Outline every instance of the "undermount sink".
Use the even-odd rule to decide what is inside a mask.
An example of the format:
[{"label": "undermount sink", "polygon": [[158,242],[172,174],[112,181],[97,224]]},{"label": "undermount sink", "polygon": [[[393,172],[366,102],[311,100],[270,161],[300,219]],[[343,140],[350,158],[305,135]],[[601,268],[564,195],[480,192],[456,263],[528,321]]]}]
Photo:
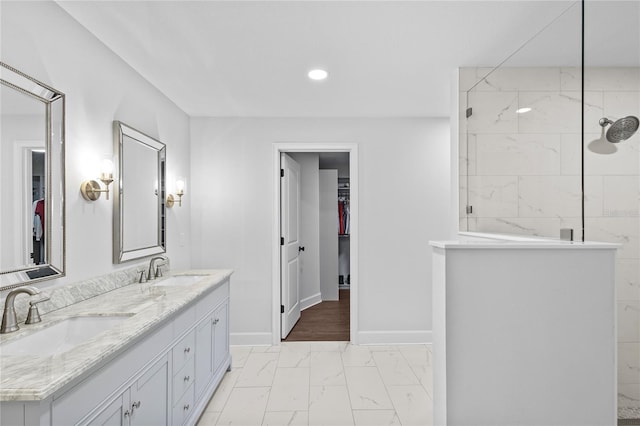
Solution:
[{"label": "undermount sink", "polygon": [[205,275],[176,275],[178,276],[173,276],[160,280],[152,285],[159,286],[179,286],[190,285],[195,283],[206,277]]},{"label": "undermount sink", "polygon": [[57,354],[65,352],[105,331],[114,327],[131,317],[132,313],[123,315],[99,316],[83,316],[71,317],[12,341],[0,345],[0,355],[39,355],[44,356]]}]

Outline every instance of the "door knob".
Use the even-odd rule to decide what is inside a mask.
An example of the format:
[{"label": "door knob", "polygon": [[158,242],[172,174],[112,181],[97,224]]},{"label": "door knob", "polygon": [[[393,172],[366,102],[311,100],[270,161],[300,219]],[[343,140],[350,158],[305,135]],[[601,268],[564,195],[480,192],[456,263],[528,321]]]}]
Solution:
[{"label": "door knob", "polygon": [[299,252],[301,251],[305,251],[305,247],[303,246],[299,246],[298,250]]}]

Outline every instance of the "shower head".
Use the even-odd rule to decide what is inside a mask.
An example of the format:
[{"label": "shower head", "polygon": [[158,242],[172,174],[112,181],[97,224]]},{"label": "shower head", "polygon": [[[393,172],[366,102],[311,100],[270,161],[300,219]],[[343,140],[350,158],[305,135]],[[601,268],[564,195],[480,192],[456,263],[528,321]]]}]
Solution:
[{"label": "shower head", "polygon": [[629,116],[619,119],[614,122],[606,118],[600,119],[599,123],[603,128],[610,124],[611,126],[606,133],[606,139],[612,143],[617,143],[629,139],[638,129],[640,122],[638,118],[634,116]]}]

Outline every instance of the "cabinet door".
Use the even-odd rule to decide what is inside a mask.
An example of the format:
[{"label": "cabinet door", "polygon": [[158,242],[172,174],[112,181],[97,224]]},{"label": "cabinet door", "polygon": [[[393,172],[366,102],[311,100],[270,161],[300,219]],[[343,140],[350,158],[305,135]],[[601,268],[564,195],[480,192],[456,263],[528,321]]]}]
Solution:
[{"label": "cabinet door", "polygon": [[0,425],[25,425],[25,407],[23,403],[21,403],[6,401],[8,402],[0,402]]},{"label": "cabinet door", "polygon": [[87,422],[86,425],[91,426],[123,426],[129,424],[129,415],[128,406],[129,398],[128,391],[125,392],[108,405],[98,414]]},{"label": "cabinet door", "polygon": [[168,424],[168,359],[166,356],[159,361],[133,384],[131,388],[131,400],[129,410],[131,411],[130,420],[130,425],[140,425],[159,426]]},{"label": "cabinet door", "polygon": [[196,334],[195,373],[195,397],[198,399],[213,375],[212,342],[213,342],[213,316],[208,316],[196,327]]},{"label": "cabinet door", "polygon": [[229,350],[228,333],[228,298],[223,304],[214,311],[213,317],[214,331],[213,351],[214,369],[213,367],[214,372],[218,371],[223,362],[227,357]]}]

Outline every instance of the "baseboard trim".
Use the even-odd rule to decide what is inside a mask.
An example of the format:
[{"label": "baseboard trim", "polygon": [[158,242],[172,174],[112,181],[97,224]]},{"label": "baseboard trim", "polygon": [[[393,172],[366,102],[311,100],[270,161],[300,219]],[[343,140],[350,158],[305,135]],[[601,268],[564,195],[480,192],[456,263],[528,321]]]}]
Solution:
[{"label": "baseboard trim", "polygon": [[428,331],[424,330],[420,331],[404,331],[398,330],[396,331],[362,331],[358,332],[358,344],[365,345],[401,344],[432,344],[432,331]]},{"label": "baseboard trim", "polygon": [[[432,335],[432,331],[403,331],[399,330],[395,331],[359,331],[357,344],[364,345],[404,344],[430,344],[433,342]],[[273,344],[273,334],[269,332],[267,333],[230,333],[229,339],[230,345],[243,346],[260,346]]]},{"label": "baseboard trim", "polygon": [[230,345],[244,346],[249,345],[253,346],[272,345],[272,339],[273,337],[271,332],[266,332],[262,333],[230,333],[229,337],[229,341]]},{"label": "baseboard trim", "polygon": [[300,300],[300,307],[301,311],[311,307],[318,304],[322,302],[322,298],[321,293],[318,293],[304,299]]}]

